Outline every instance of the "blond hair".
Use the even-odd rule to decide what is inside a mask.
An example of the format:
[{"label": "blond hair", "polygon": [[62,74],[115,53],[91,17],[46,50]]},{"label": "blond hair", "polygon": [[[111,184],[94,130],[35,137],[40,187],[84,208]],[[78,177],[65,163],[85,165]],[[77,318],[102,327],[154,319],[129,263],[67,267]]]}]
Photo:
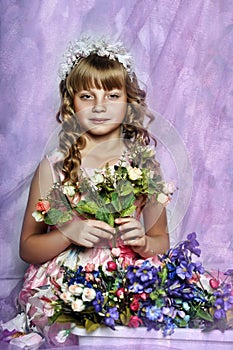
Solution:
[{"label": "blond hair", "polygon": [[63,182],[77,183],[81,161],[81,156],[80,152],[85,146],[85,140],[74,109],[74,96],[76,92],[83,90],[88,90],[91,88],[103,89],[110,92],[114,88],[118,89],[125,88],[126,90],[128,106],[125,118],[122,125],[123,137],[128,148],[130,148],[130,144],[137,142],[141,145],[148,145],[152,139],[156,142],[143,125],[145,116],[151,121],[154,119],[153,116],[147,108],[145,101],[146,94],[144,90],[140,89],[135,73],[131,79],[123,65],[116,60],[112,60],[106,57],[103,57],[93,54],[85,58],[82,58],[72,70],[65,80],[61,80],[60,87],[61,103],[60,108],[57,114],[57,119],[61,124],[62,129],[59,135],[59,143],[60,149],[64,155],[64,160],[57,163],[56,167],[62,171],[64,179]]}]

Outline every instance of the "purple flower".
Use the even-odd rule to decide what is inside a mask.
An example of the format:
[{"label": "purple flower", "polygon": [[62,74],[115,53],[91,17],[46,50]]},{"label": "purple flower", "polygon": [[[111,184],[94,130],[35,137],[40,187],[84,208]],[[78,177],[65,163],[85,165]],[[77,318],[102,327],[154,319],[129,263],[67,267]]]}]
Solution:
[{"label": "purple flower", "polygon": [[119,319],[119,313],[116,307],[111,307],[113,308],[108,308],[108,310],[105,314],[105,318],[104,321],[105,325],[106,325],[111,328],[114,329],[115,323],[115,321]]},{"label": "purple flower", "polygon": [[200,274],[204,274],[205,270],[204,267],[203,267],[201,262],[194,262],[196,263],[192,263],[194,264],[194,268],[195,272],[199,272]]},{"label": "purple flower", "polygon": [[128,278],[131,284],[133,284],[136,279],[136,273],[139,268],[140,267],[135,266],[137,267],[135,267],[131,265],[129,267],[128,265],[126,277]]},{"label": "purple flower", "polygon": [[198,256],[199,257],[201,253],[201,250],[198,248],[197,248],[199,245],[198,241],[196,239],[196,233],[194,232],[189,234],[188,233],[187,239],[184,243],[183,245],[185,249],[189,250],[192,253]]},{"label": "purple flower", "polygon": [[225,318],[226,316],[226,314],[223,305],[224,307],[223,302],[223,300],[219,298],[215,301],[214,305],[216,308],[215,312],[214,313],[214,318],[219,320],[220,319]]},{"label": "purple flower", "polygon": [[157,271],[155,267],[151,265],[148,261],[144,261],[141,267],[138,267],[128,266],[127,271],[126,277],[127,277],[130,283],[129,285],[129,289],[134,291],[134,293],[142,293],[143,291],[146,293],[150,293],[154,288],[154,284],[158,277]]},{"label": "purple flower", "polygon": [[179,277],[184,280],[186,278],[188,279],[192,277],[193,272],[195,265],[192,263],[190,264],[185,261],[182,261],[178,267],[176,268],[176,272]]},{"label": "purple flower", "polygon": [[229,269],[223,274],[227,276],[232,276],[233,278],[233,269]]},{"label": "purple flower", "polygon": [[93,305],[96,312],[101,312],[102,310],[102,304],[104,300],[102,293],[99,291],[97,291],[96,293],[96,297],[93,301],[92,304]]}]

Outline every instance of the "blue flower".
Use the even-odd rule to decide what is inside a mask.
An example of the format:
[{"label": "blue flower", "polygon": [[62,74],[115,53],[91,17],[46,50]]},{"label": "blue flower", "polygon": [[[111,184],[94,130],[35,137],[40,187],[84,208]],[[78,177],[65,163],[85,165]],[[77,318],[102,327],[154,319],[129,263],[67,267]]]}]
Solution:
[{"label": "blue flower", "polygon": [[188,279],[192,277],[193,272],[195,265],[192,263],[190,264],[185,261],[182,261],[178,267],[177,265],[176,271],[177,275],[182,279],[184,280],[186,278]]},{"label": "blue flower", "polygon": [[167,263],[168,277],[170,279],[174,279],[176,275],[176,268],[173,264],[169,263]]},{"label": "blue flower", "polygon": [[161,313],[161,309],[156,307],[156,306],[149,307],[149,305],[146,309],[146,317],[150,320],[154,321],[158,319],[160,317]]}]

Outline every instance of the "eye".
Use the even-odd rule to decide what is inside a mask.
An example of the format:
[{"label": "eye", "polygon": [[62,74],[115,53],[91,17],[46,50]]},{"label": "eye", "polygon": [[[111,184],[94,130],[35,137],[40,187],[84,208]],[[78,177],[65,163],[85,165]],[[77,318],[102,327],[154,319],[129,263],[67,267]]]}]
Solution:
[{"label": "eye", "polygon": [[89,100],[93,99],[93,96],[92,95],[87,93],[84,93],[80,95],[80,99],[83,100]]},{"label": "eye", "polygon": [[119,99],[120,95],[118,94],[112,93],[114,94],[109,94],[108,97],[108,99],[112,100],[116,100]]}]

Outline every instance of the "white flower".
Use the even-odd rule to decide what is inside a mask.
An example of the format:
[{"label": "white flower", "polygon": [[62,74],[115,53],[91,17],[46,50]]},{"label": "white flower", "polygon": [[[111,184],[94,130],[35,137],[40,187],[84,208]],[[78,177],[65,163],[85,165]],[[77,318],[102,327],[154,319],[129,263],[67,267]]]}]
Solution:
[{"label": "white flower", "polygon": [[75,187],[71,185],[64,185],[63,188],[63,193],[68,196],[72,197],[74,196],[76,191],[75,192]]},{"label": "white flower", "polygon": [[44,216],[41,212],[37,211],[34,211],[32,214],[32,215],[34,218],[36,222],[43,222],[44,220]]},{"label": "white flower", "polygon": [[72,302],[71,306],[73,310],[73,311],[78,312],[80,312],[84,310],[85,309],[85,305],[81,299],[76,299],[76,300]]},{"label": "white flower", "polygon": [[140,178],[142,174],[142,172],[139,168],[133,167],[127,167],[127,169],[129,177],[132,181],[136,180]]},{"label": "white flower", "polygon": [[82,296],[83,301],[91,301],[95,298],[96,294],[95,290],[92,288],[84,288]]},{"label": "white flower", "polygon": [[98,173],[97,173],[93,176],[92,181],[95,185],[96,185],[100,183],[103,183],[104,181],[104,176],[102,174]]},{"label": "white flower", "polygon": [[67,303],[72,301],[73,299],[72,294],[68,291],[66,292],[61,293],[60,298],[66,302]]},{"label": "white flower", "polygon": [[171,194],[175,192],[176,188],[175,184],[172,182],[167,182],[169,183],[165,183],[163,187],[163,192],[166,194]]},{"label": "white flower", "polygon": [[81,284],[73,284],[75,285],[70,285],[68,289],[70,293],[74,294],[72,295],[80,296],[83,292],[83,287],[85,287]]},{"label": "white flower", "polygon": [[57,342],[62,343],[64,343],[69,335],[70,333],[70,331],[68,330],[62,330],[60,331],[59,331],[55,338],[57,341]]},{"label": "white flower", "polygon": [[79,61],[82,57],[87,57],[92,54],[96,54],[101,57],[105,56],[112,60],[118,60],[124,67],[128,73],[131,81],[133,77],[133,64],[131,55],[125,49],[120,41],[113,43],[112,40],[109,42],[104,39],[96,40],[89,37],[84,37],[70,44],[63,56],[64,60],[60,65],[59,72],[59,76],[63,81],[72,69]]},{"label": "white flower", "polygon": [[170,202],[170,199],[168,195],[167,197],[167,195],[163,193],[159,193],[157,196],[157,201],[161,204],[165,206]]}]

